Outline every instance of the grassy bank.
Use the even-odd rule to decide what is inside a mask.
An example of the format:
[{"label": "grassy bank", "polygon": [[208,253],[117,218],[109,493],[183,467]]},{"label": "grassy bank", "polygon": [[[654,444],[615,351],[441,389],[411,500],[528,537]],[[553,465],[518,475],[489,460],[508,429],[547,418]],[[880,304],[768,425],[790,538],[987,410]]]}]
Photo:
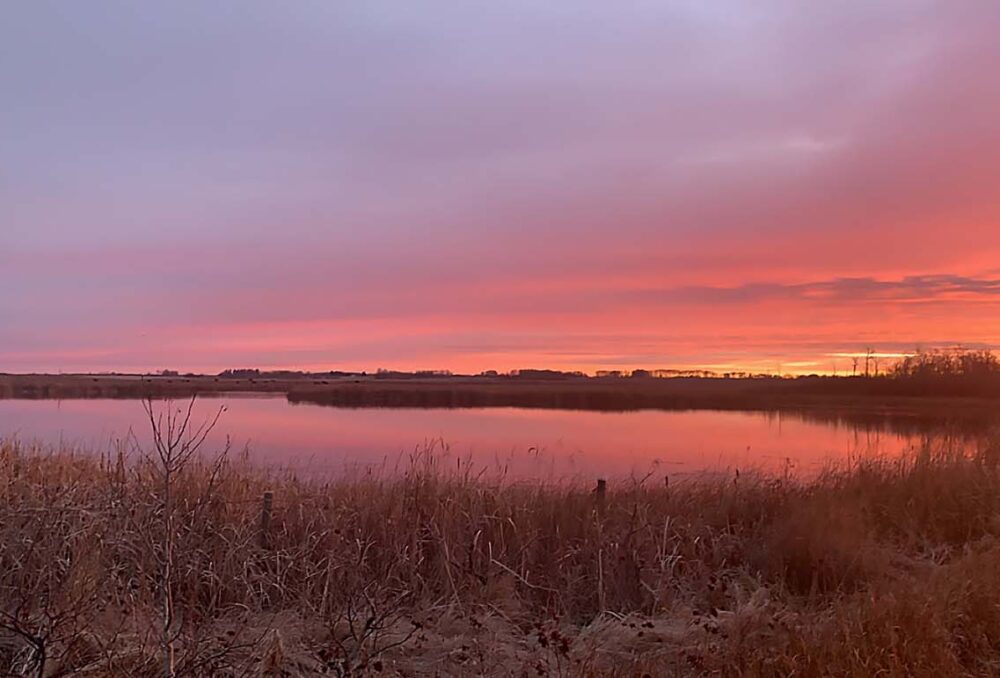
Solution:
[{"label": "grassy bank", "polygon": [[400,475],[353,477],[330,485],[261,474],[235,458],[211,464],[208,450],[178,466],[166,467],[158,454],[123,449],[104,457],[31,449],[9,441],[0,445],[0,669],[5,675],[164,675],[164,656],[173,655],[174,675],[623,675],[996,675],[1000,666],[1000,447],[986,443],[972,457],[932,448],[911,459],[872,461],[833,471],[807,482],[745,474],[669,483],[662,477],[610,484],[603,499],[591,488],[506,484],[418,455]]}]

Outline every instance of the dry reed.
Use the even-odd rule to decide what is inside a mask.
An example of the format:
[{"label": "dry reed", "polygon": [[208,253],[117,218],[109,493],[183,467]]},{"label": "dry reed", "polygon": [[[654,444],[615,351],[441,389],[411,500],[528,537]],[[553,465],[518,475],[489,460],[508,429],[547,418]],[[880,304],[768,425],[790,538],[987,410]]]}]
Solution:
[{"label": "dry reed", "polygon": [[[601,503],[590,487],[514,483],[473,474],[469,468],[445,466],[432,454],[416,455],[399,473],[363,474],[327,483],[265,473],[237,459],[216,464],[200,456],[176,471],[171,497],[171,577],[164,581],[164,504],[156,460],[121,449],[103,456],[42,449],[10,441],[0,443],[0,671],[7,675],[164,676],[161,601],[168,587],[175,618],[168,624],[175,675],[562,675],[566,676],[995,675],[1000,669],[1000,447],[985,441],[971,452],[929,446],[907,459],[858,461],[808,480],[743,473],[664,483],[664,478],[611,482]],[[262,536],[262,496],[273,491],[273,505]]]}]

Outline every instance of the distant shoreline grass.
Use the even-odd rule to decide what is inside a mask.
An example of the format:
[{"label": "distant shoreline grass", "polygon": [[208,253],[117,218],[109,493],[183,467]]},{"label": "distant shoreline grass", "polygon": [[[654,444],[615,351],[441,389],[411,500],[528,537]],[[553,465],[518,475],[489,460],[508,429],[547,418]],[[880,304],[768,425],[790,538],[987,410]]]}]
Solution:
[{"label": "distant shoreline grass", "polygon": [[0,673],[22,675],[163,675],[164,652],[174,657],[176,675],[590,675],[994,675],[1000,667],[1000,443],[985,440],[973,454],[931,446],[906,459],[865,460],[806,480],[746,473],[664,485],[664,479],[611,483],[602,497],[591,488],[477,480],[474,473],[419,454],[398,476],[360,475],[324,483],[264,473],[236,459],[215,460],[208,450],[169,472],[151,445],[146,456],[68,454],[7,441],[0,451]]},{"label": "distant shoreline grass", "polygon": [[260,393],[286,396],[289,402],[344,407],[466,408],[507,407],[609,411],[709,409],[763,411],[807,411],[824,410],[873,415],[912,412],[1000,418],[1000,378],[972,379],[949,377],[931,381],[910,378],[810,377],[791,379],[763,378],[590,378],[542,379],[499,377],[445,377],[414,379],[368,377],[304,378],[248,378],[197,376],[47,375],[0,375],[0,399],[104,399],[185,398],[233,393]]}]

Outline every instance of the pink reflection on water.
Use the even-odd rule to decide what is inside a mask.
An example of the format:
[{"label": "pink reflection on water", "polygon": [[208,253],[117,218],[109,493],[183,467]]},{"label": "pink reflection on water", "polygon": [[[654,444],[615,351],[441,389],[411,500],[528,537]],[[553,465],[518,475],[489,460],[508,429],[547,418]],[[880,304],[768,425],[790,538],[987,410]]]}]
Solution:
[{"label": "pink reflection on water", "polygon": [[[871,433],[783,416],[744,412],[695,411],[677,412],[650,411],[619,413],[503,408],[485,409],[344,409],[290,404],[282,397],[230,395],[197,401],[196,420],[208,419],[220,405],[227,408],[206,450],[219,449],[229,435],[235,449],[248,445],[253,463],[324,475],[373,466],[404,467],[413,452],[432,446],[445,464],[468,460],[474,468],[505,472],[512,478],[565,479],[677,473],[751,467],[774,471],[790,468],[808,474],[830,461],[872,454],[897,455],[912,447],[908,437],[889,433]],[[117,400],[30,401],[0,400],[0,436],[17,435],[21,440],[73,446],[101,452],[133,430],[141,442],[148,441],[149,425],[139,401]]]}]

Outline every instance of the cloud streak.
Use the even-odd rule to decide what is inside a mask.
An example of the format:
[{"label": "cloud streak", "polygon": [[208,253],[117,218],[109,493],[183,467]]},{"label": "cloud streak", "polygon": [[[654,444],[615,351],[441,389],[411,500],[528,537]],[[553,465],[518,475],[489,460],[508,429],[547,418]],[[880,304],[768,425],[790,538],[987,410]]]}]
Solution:
[{"label": "cloud streak", "polygon": [[697,286],[645,291],[643,297],[669,302],[720,304],[751,304],[756,302],[776,300],[806,302],[812,304],[840,304],[853,305],[892,302],[940,303],[958,300],[992,303],[1000,302],[1000,278],[982,278],[944,274],[911,275],[897,280],[882,280],[871,277],[841,278],[807,283],[754,283],[727,287]]}]

